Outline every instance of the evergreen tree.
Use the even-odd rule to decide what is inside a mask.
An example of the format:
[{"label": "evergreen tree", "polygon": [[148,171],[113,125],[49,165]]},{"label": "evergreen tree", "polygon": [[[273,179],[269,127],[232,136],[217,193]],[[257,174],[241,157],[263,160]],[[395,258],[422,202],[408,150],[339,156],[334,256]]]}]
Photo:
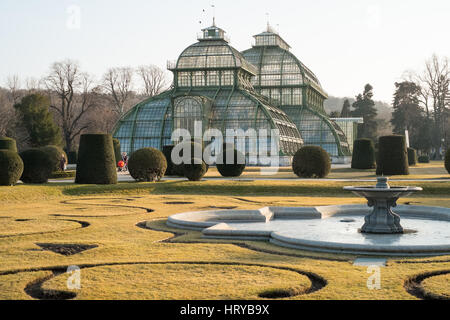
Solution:
[{"label": "evergreen tree", "polygon": [[28,138],[29,142],[32,147],[38,147],[50,145],[61,145],[62,139],[60,128],[55,123],[52,115],[49,111],[50,102],[48,98],[40,94],[31,94],[26,96],[18,103],[14,106],[24,127],[28,134]]},{"label": "evergreen tree", "polygon": [[412,82],[405,81],[400,83],[395,83],[396,89],[394,96],[393,106],[394,110],[392,114],[391,122],[393,126],[393,132],[397,134],[404,134],[406,129],[409,132],[410,144],[412,148],[427,151],[431,145],[431,139],[430,124],[427,120],[423,110],[419,105],[420,86]]},{"label": "evergreen tree", "polygon": [[350,103],[348,99],[345,99],[340,115],[341,118],[347,118],[351,116],[351,107]]},{"label": "evergreen tree", "polygon": [[352,105],[354,109],[350,114],[354,117],[363,117],[364,123],[358,125],[358,139],[363,138],[367,138],[371,139],[375,141],[377,137],[377,120],[376,122],[377,112],[373,98],[373,88],[370,84],[366,84],[363,94],[359,94],[356,98],[356,100]]}]

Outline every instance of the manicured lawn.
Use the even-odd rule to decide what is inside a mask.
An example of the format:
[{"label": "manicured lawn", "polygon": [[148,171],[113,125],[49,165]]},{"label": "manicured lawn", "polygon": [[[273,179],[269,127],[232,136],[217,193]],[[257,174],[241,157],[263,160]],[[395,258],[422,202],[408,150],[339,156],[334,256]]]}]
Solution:
[{"label": "manicured lawn", "polygon": [[[197,182],[167,181],[159,183],[122,183],[112,186],[92,186],[61,183],[41,185],[20,185],[13,187],[0,187],[0,299],[30,299],[43,294],[47,297],[64,297],[72,291],[76,299],[261,299],[260,295],[265,293],[289,296],[284,299],[416,299],[404,287],[405,281],[414,276],[426,272],[450,270],[450,257],[418,258],[389,258],[387,267],[381,269],[381,290],[369,290],[366,285],[368,277],[367,267],[353,267],[354,256],[317,253],[281,248],[265,242],[204,240],[200,233],[171,229],[164,224],[169,215],[180,212],[222,208],[253,209],[265,206],[310,206],[366,202],[342,190],[348,183],[327,181],[313,182],[297,180],[277,181],[226,181],[214,180]],[[424,192],[400,201],[414,204],[450,207],[450,182],[413,182],[424,188]],[[426,289],[441,295],[450,294],[448,274],[424,279],[423,284]],[[81,267],[81,290],[67,290],[68,274],[62,273],[70,264]],[[327,283],[320,291],[308,292],[313,281],[316,286],[321,279]],[[60,253],[44,250],[47,244],[56,245]],[[76,253],[79,247],[94,244],[95,248]],[[139,222],[150,221],[150,229],[141,228]],[[406,184],[397,182],[392,185]]]}]

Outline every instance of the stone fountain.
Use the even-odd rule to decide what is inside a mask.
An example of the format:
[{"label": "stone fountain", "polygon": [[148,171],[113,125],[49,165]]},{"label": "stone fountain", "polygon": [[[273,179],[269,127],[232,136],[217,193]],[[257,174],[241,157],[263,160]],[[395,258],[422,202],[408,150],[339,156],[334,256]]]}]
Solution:
[{"label": "stone fountain", "polygon": [[391,187],[389,186],[387,177],[378,177],[376,187],[344,187],[344,190],[350,191],[359,196],[365,197],[368,201],[368,206],[373,208],[372,212],[369,215],[365,216],[365,223],[361,229],[361,233],[386,234],[392,234],[403,233],[404,230],[400,223],[400,216],[393,212],[391,208],[396,207],[398,198],[410,195],[415,192],[422,191],[422,188],[418,187]]},{"label": "stone fountain", "polygon": [[390,187],[386,177],[378,177],[376,186],[345,187],[344,189],[366,198],[369,204],[358,204],[304,207],[266,207],[255,210],[215,210],[179,213],[168,217],[167,225],[176,228],[202,231],[203,238],[260,241],[268,241],[275,245],[302,250],[325,252],[388,256],[429,256],[450,254],[450,208],[427,206],[397,205],[398,199],[422,190],[418,187]]}]

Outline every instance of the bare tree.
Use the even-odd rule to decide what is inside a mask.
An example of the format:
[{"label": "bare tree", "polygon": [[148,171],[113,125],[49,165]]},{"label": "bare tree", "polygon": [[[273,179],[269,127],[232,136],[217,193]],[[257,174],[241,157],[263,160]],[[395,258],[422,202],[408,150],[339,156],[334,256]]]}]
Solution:
[{"label": "bare tree", "polygon": [[147,97],[152,97],[157,95],[167,88],[167,77],[166,72],[162,69],[154,65],[144,65],[137,68],[137,73],[141,80],[143,84],[143,90],[142,94]]},{"label": "bare tree", "polygon": [[435,149],[439,149],[442,145],[442,138],[444,140],[446,119],[450,102],[447,98],[449,94],[450,80],[450,71],[448,57],[440,58],[435,54],[425,63],[425,70],[423,74],[419,76],[422,92],[423,103],[427,111],[428,116],[431,112],[433,118],[435,130],[433,136],[433,142]]},{"label": "bare tree", "polygon": [[103,78],[103,87],[111,97],[111,100],[113,104],[114,109],[121,117],[127,110],[127,103],[129,99],[132,94],[133,80],[133,69],[129,67],[122,67],[120,68],[112,68],[107,71]]},{"label": "bare tree", "polygon": [[85,119],[88,112],[96,106],[96,93],[93,81],[91,76],[80,71],[78,63],[70,60],[57,62],[52,65],[50,73],[44,80],[45,85],[52,101],[51,109],[55,111],[59,118],[62,129],[63,136],[67,150],[72,150],[76,138],[85,130],[89,127],[90,122]]},{"label": "bare tree", "polygon": [[9,90],[13,101],[13,105],[19,102],[21,96],[20,89],[20,80],[18,76],[19,75],[11,75],[13,76],[8,76],[7,81],[7,86]]}]

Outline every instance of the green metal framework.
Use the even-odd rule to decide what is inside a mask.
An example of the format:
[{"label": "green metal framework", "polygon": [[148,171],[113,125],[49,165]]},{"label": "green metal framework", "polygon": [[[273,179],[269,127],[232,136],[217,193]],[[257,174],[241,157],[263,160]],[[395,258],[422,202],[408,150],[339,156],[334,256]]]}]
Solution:
[{"label": "green metal framework", "polygon": [[314,73],[301,62],[289,51],[290,47],[279,35],[269,28],[266,32],[254,36],[255,42],[252,48],[242,52],[244,58],[257,67],[257,75],[251,80],[255,90],[269,99],[270,103],[282,109],[296,125],[300,132],[305,144],[310,145],[318,145],[322,147],[334,157],[350,156],[350,147],[345,134],[337,124],[328,117],[324,109],[324,100],[328,97]]},{"label": "green metal framework", "polygon": [[[283,111],[275,106],[265,97],[260,95],[253,89],[252,78],[258,73],[254,66],[245,60],[241,53],[229,45],[222,29],[213,26],[202,30],[198,42],[190,46],[183,51],[176,62],[169,62],[168,67],[174,74],[174,83],[172,89],[158,96],[146,100],[138,104],[120,119],[114,131],[114,136],[121,141],[122,150],[126,152],[132,152],[143,147],[152,147],[160,149],[165,145],[172,144],[171,137],[172,131],[180,127],[191,129],[193,120],[202,120],[204,129],[212,128],[219,129],[223,134],[225,139],[227,129],[253,129],[257,130],[262,129],[278,129],[280,133],[279,154],[283,156],[291,156],[304,144],[297,127]],[[251,142],[248,138],[246,144],[247,156],[252,150],[249,146]],[[262,141],[258,140],[256,146]]]}]

